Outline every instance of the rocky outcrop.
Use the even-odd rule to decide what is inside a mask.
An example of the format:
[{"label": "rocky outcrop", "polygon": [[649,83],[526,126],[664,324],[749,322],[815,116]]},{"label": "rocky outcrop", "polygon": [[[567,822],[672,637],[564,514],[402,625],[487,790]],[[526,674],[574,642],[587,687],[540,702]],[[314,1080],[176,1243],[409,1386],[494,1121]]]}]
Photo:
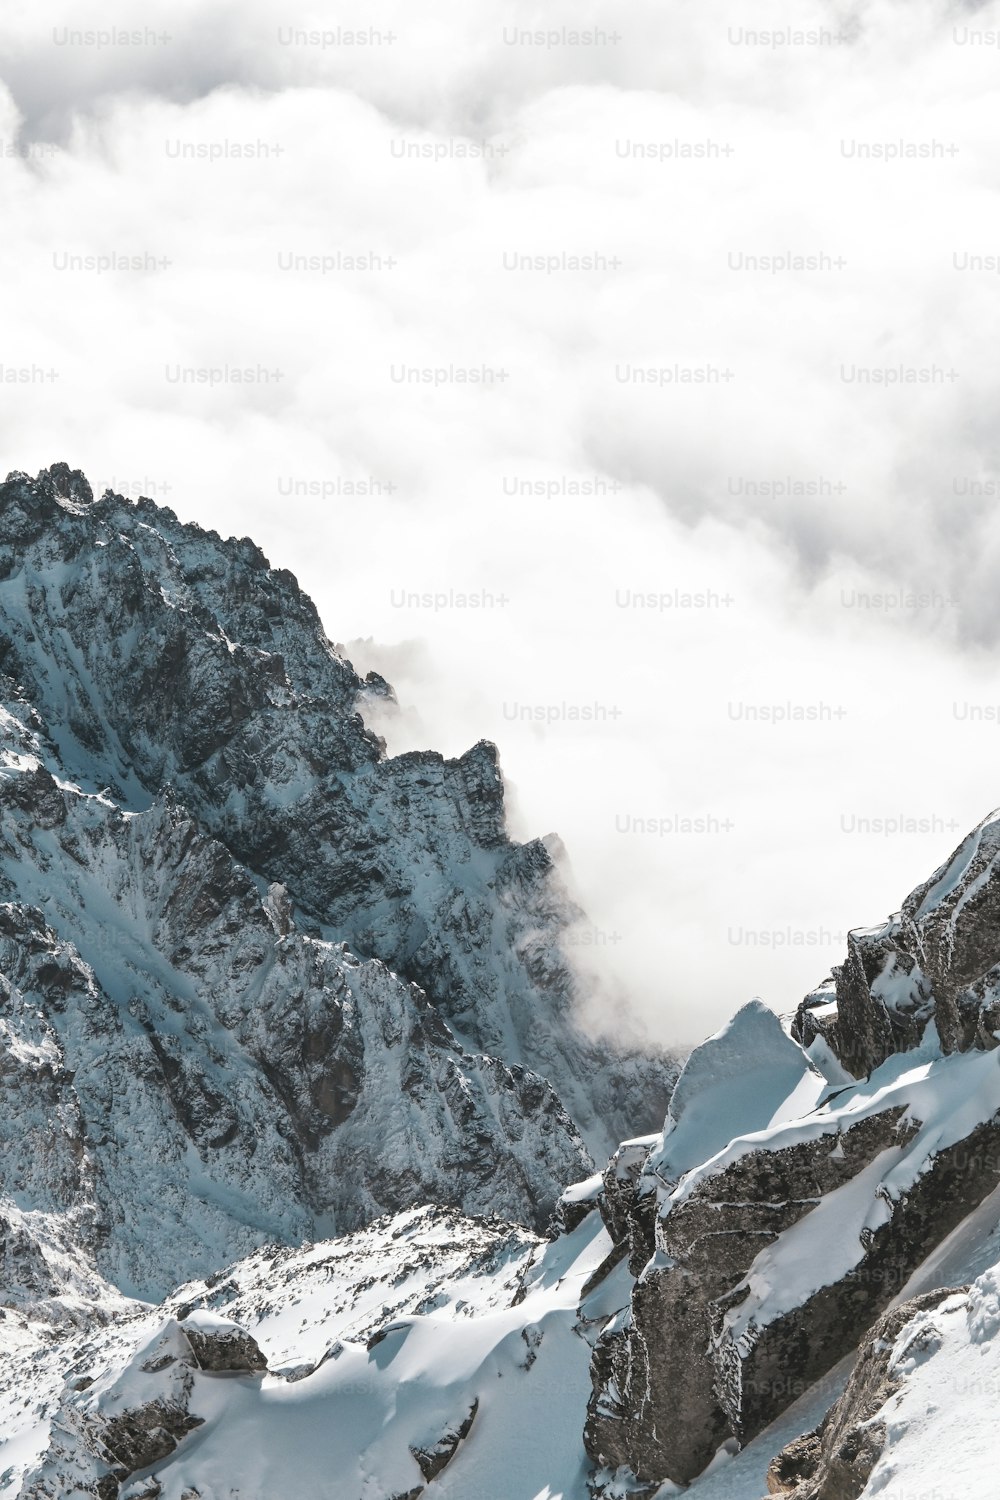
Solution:
[{"label": "rocky outcrop", "polygon": [[[687,1482],[700,1473],[728,1437],[746,1442],[783,1409],[788,1378],[811,1381],[852,1346],[859,1326],[841,1318],[845,1306],[867,1303],[876,1286],[863,1272],[820,1321],[817,1306],[801,1308],[741,1342],[727,1325],[726,1314],[746,1300],[750,1270],[758,1254],[813,1210],[821,1198],[846,1183],[906,1135],[897,1110],[860,1123],[837,1137],[744,1157],[708,1180],[656,1224],[656,1251],[634,1287],[629,1326],[605,1335],[600,1381],[590,1404],[586,1433],[587,1450],[601,1466],[630,1468],[639,1480]],[[859,1305],[862,1328],[867,1309]]]},{"label": "rocky outcrop", "polygon": [[601,1191],[598,1202],[602,1218],[614,1244],[626,1247],[631,1273],[638,1276],[654,1251],[654,1224],[656,1200],[643,1177],[656,1137],[642,1137],[623,1143],[612,1156],[603,1175]]},{"label": "rocky outcrop", "polygon": [[234,1374],[263,1374],[267,1369],[267,1362],[253,1336],[237,1324],[199,1310],[195,1313],[188,1313],[180,1322],[195,1367],[202,1372]]},{"label": "rocky outcrop", "polygon": [[[880,1414],[904,1381],[900,1371],[892,1367],[893,1354],[912,1352],[929,1338],[928,1320],[917,1317],[966,1292],[969,1288],[941,1288],[906,1301],[880,1317],[860,1343],[857,1360],[843,1396],[832,1407],[818,1429],[792,1441],[772,1462],[767,1473],[768,1492],[792,1500],[856,1500],[864,1491],[884,1448],[886,1429]],[[904,1335],[904,1350],[899,1349],[900,1335]]]},{"label": "rocky outcrop", "polygon": [[900,912],[881,927],[849,933],[847,958],[828,983],[802,1001],[792,1031],[807,1049],[819,1035],[855,1077],[864,1077],[891,1055],[917,1047],[932,1020],[943,1051],[996,1048],[1000,1040],[1000,816],[995,812],[981,823],[938,870],[907,897]]},{"label": "rocky outcrop", "polygon": [[[52,1500],[72,1494],[95,1494],[102,1500],[118,1500],[132,1475],[168,1460],[189,1435],[204,1424],[206,1418],[199,1413],[199,1380],[220,1374],[246,1378],[262,1374],[268,1366],[251,1334],[226,1319],[198,1313],[188,1327],[170,1319],[130,1353],[118,1369],[66,1382],[47,1454],[20,1491],[22,1500]],[[158,1495],[160,1490],[153,1477],[137,1491],[129,1486],[129,1497]]]},{"label": "rocky outcrop", "polygon": [[[775,1117],[763,1129],[758,1116],[700,1165],[689,1165],[695,1135],[682,1129],[689,1098],[726,1098],[728,1070],[738,1070],[741,1051],[729,1028],[692,1054],[689,1066],[698,1083],[678,1081],[676,1108],[617,1212],[605,1213],[609,1226],[631,1250],[653,1229],[652,1252],[639,1272],[627,1314],[608,1325],[595,1350],[585,1441],[592,1460],[607,1477],[624,1474],[651,1488],[666,1479],[686,1484],[703,1470],[724,1442],[749,1443],[805,1389],[853,1349],[925,1259],[1000,1184],[1000,1072],[991,1053],[940,1056],[908,1071],[893,1058],[863,1086],[827,1088],[817,1108],[788,1116],[789,1105],[813,1088],[800,1053],[800,1081],[780,1103],[789,1083],[786,1037],[777,1038],[770,1070],[758,1045],[758,1078],[782,1079],[771,1099]],[[739,1025],[757,1035],[761,1021],[749,1013]]]},{"label": "rocky outcrop", "polygon": [[465,1416],[457,1423],[447,1428],[433,1444],[426,1447],[411,1446],[411,1452],[418,1465],[425,1481],[429,1483],[443,1471],[454,1457],[460,1444],[469,1434],[478,1411],[479,1404],[478,1400],[473,1402]]}]

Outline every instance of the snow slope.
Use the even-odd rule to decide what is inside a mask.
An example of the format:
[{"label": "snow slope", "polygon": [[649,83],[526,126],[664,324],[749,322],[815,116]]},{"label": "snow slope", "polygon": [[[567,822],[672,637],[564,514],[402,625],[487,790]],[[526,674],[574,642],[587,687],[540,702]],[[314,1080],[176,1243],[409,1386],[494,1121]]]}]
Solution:
[{"label": "snow slope", "polygon": [[[205,1280],[184,1285],[156,1308],[109,1298],[99,1324],[58,1332],[11,1312],[0,1323],[5,1376],[0,1397],[0,1495],[10,1500],[82,1500],[110,1474],[123,1500],[262,1500],[293,1494],[316,1500],[378,1500],[426,1493],[461,1500],[589,1500],[591,1475],[581,1436],[593,1344],[608,1321],[626,1307],[632,1283],[596,1213],[589,1213],[573,1232],[548,1242],[514,1225],[428,1208],[381,1220],[343,1239],[293,1249],[271,1246]],[[991,1495],[992,1407],[1000,1374],[1000,1268],[992,1268],[972,1289],[903,1326],[889,1364],[900,1388],[885,1408],[886,1448],[864,1494],[910,1500],[916,1495]],[[787,1412],[737,1454],[724,1449],[687,1491],[700,1500],[762,1500],[773,1455],[817,1423],[844,1388],[852,1363],[848,1359],[800,1395],[790,1376]],[[153,1407],[174,1429],[169,1452],[123,1472],[106,1443],[143,1429],[134,1416]],[[195,1363],[188,1345],[199,1337],[235,1342],[242,1368],[213,1370],[203,1351]],[[996,1238],[1000,1205],[994,1200],[989,1220],[963,1246],[967,1265]],[[653,1493],[622,1480],[606,1494]],[[660,1498],[685,1492],[668,1482],[654,1490]],[[431,1482],[422,1468],[444,1458]]]},{"label": "snow slope", "polygon": [[957,1294],[932,1311],[919,1314],[900,1333],[889,1361],[889,1373],[902,1383],[880,1414],[886,1430],[885,1446],[863,1494],[887,1500],[909,1500],[920,1494],[988,1497],[997,1492],[996,1402],[1000,1391],[1000,1267],[994,1267],[976,1280],[967,1295]]},{"label": "snow slope", "polygon": [[[243,1500],[294,1495],[319,1500],[377,1500],[419,1492],[427,1480],[424,1470],[474,1412],[472,1424],[434,1480],[432,1493],[455,1500],[587,1500],[581,1426],[593,1334],[627,1291],[627,1282],[610,1278],[592,1295],[586,1284],[611,1248],[596,1213],[569,1235],[547,1243],[510,1224],[467,1220],[443,1210],[422,1210],[379,1222],[343,1241],[255,1256],[205,1283],[186,1286],[159,1308],[133,1307],[101,1329],[25,1353],[23,1328],[0,1325],[4,1353],[17,1372],[20,1403],[8,1403],[0,1446],[0,1495],[79,1500],[115,1468],[102,1441],[110,1423],[156,1402],[166,1411],[184,1384],[176,1426],[198,1419],[164,1458],[137,1467],[123,1482],[122,1498],[155,1493],[164,1500]],[[184,1337],[191,1329],[226,1332],[234,1326],[252,1337],[270,1371],[215,1373],[185,1364]]]}]

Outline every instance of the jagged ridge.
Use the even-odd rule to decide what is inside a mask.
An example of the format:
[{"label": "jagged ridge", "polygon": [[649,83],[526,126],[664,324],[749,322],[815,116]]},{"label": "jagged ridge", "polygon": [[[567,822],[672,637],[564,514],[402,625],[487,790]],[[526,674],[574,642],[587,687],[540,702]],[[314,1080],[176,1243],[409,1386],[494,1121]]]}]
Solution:
[{"label": "jagged ridge", "polygon": [[580,1175],[629,1111],[660,1112],[676,1071],[664,1056],[591,1041],[575,1022],[576,986],[560,945],[578,914],[554,866],[552,841],[518,846],[507,837],[497,751],[483,742],[454,762],[430,752],[390,759],[357,710],[367,696],[391,691],[378,676],[362,681],[327,639],[311,601],[248,540],[224,542],[148,501],[93,496],[83,474],[58,464],[33,480],[15,473],[0,489],[0,955],[5,1017],[0,1053],[8,1078],[9,1118],[33,1122],[0,1168],[8,1222],[23,1237],[11,1297],[86,1296],[96,1270],[126,1291],[153,1294],[268,1240],[291,1242],[353,1228],[384,1212],[434,1200],[543,1225],[565,1180]]}]

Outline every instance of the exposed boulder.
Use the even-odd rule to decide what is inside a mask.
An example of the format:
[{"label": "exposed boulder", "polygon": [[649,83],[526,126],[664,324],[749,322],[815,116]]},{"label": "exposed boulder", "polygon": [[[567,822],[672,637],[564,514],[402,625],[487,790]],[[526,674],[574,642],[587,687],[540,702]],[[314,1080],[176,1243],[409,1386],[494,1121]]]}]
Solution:
[{"label": "exposed boulder", "polygon": [[437,1477],[452,1460],[460,1444],[468,1435],[472,1428],[479,1406],[479,1400],[475,1400],[463,1418],[453,1426],[449,1426],[433,1443],[425,1447],[411,1446],[410,1450],[424,1478],[428,1483]]},{"label": "exposed boulder", "polygon": [[237,1324],[201,1308],[186,1315],[181,1321],[181,1326],[190,1348],[194,1363],[199,1370],[212,1373],[239,1374],[263,1374],[267,1369],[267,1362],[253,1336]]},{"label": "exposed boulder", "polygon": [[643,1167],[644,1189],[671,1188],[691,1169],[707,1161],[735,1137],[766,1128],[806,1112],[818,1101],[827,1082],[794,1040],[787,1035],[778,1016],[758,999],[746,1003],[720,1030],[691,1052],[680,1074],[669,1104],[663,1131],[653,1144]]},{"label": "exposed boulder", "polygon": [[[931,1335],[926,1319],[917,1318],[956,1297],[962,1299],[969,1288],[942,1288],[911,1299],[880,1316],[862,1341],[854,1369],[844,1392],[815,1431],[794,1440],[772,1461],[767,1474],[768,1492],[792,1500],[856,1500],[865,1489],[884,1447],[886,1431],[881,1415],[892,1395],[900,1388],[904,1376],[892,1364],[894,1354],[913,1352],[915,1345],[926,1345]],[[900,1334],[907,1332],[906,1349],[899,1351]]]}]

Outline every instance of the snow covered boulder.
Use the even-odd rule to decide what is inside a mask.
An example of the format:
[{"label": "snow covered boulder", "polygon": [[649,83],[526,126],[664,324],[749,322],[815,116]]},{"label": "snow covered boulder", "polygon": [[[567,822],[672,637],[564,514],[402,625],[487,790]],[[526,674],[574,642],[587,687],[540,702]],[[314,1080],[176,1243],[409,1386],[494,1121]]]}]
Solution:
[{"label": "snow covered boulder", "polygon": [[170,1458],[190,1433],[205,1425],[214,1406],[206,1382],[221,1375],[246,1379],[266,1373],[266,1363],[254,1338],[240,1324],[200,1308],[181,1321],[170,1317],[137,1345],[129,1337],[127,1325],[109,1336],[109,1347],[102,1352],[103,1367],[94,1375],[73,1376],[66,1382],[52,1426],[49,1447],[21,1490],[22,1500],[73,1500],[95,1494],[102,1500],[134,1499],[160,1494],[153,1479],[143,1479],[138,1488],[128,1483],[133,1476]]},{"label": "snow covered boulder", "polygon": [[199,1309],[186,1315],[182,1320],[181,1325],[198,1370],[215,1373],[238,1374],[263,1374],[267,1369],[267,1363],[254,1337],[238,1324],[203,1309]]},{"label": "snow covered boulder", "polygon": [[623,1142],[611,1157],[596,1197],[605,1225],[616,1246],[627,1245],[631,1273],[637,1277],[655,1249],[655,1218],[659,1206],[687,1172],[709,1160],[735,1137],[774,1126],[812,1107],[827,1083],[798,1044],[787,1035],[777,1015],[757,999],[748,1003],[718,1032],[692,1051],[681,1072],[670,1101],[663,1130],[657,1135],[638,1137]]},{"label": "snow covered boulder", "polygon": [[412,1444],[410,1450],[425,1480],[429,1483],[439,1475],[454,1457],[460,1444],[470,1433],[480,1404],[477,1398],[472,1403],[464,1416],[453,1425],[448,1427],[433,1443],[423,1447]]},{"label": "snow covered boulder", "polygon": [[549,1229],[550,1237],[570,1233],[592,1212],[600,1207],[603,1185],[602,1174],[596,1173],[581,1181],[568,1186],[557,1200]]},{"label": "snow covered boulder", "polygon": [[764,1129],[805,1112],[816,1103],[826,1083],[797,1043],[786,1034],[777,1015],[758,999],[746,1003],[722,1029],[693,1050],[681,1072],[668,1109],[664,1130],[650,1150],[645,1167],[647,1191],[657,1184],[673,1187],[688,1170],[710,1159],[736,1137]]}]

